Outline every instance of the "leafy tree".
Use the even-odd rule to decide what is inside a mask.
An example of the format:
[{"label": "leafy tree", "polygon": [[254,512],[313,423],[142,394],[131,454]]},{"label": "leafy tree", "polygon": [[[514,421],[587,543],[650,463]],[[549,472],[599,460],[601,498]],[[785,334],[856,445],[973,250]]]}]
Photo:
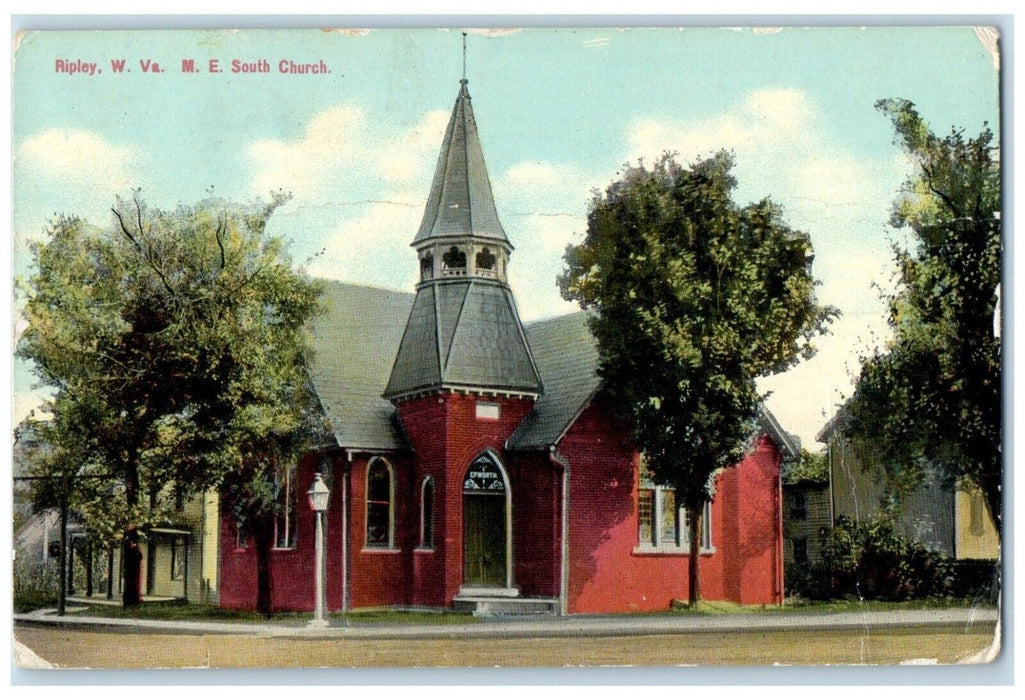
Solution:
[{"label": "leafy tree", "polygon": [[[30,361],[42,384],[53,389],[52,419],[46,433],[53,457],[42,462],[43,470],[66,476],[69,470],[106,472],[110,479],[78,480],[74,505],[100,537],[120,539],[125,545],[124,606],[138,604],[140,562],[131,549],[146,526],[165,519],[184,498],[224,482],[257,484],[273,482],[272,468],[296,451],[309,426],[309,392],[303,364],[309,347],[304,324],[318,308],[318,287],[303,273],[293,270],[280,241],[264,233],[268,218],[287,198],[278,195],[268,204],[241,206],[212,200],[167,211],[148,208],[136,195],[129,201],[117,199],[109,226],[95,229],[79,218],[61,217],[51,225],[47,239],[33,248],[36,270],[24,288],[28,326],[19,343],[17,354]],[[274,507],[257,499],[248,505],[255,512]]]},{"label": "leafy tree", "polygon": [[829,482],[829,467],[827,454],[823,452],[817,453],[811,453],[805,449],[801,449],[799,454],[795,458],[784,460],[781,466],[781,479],[783,484],[794,485],[802,483],[825,484]]},{"label": "leafy tree", "polygon": [[666,154],[650,169],[642,163],[630,168],[602,194],[596,193],[590,206],[586,239],[566,250],[566,268],[559,282],[563,296],[594,312],[589,321],[600,351],[600,374],[614,404],[629,424],[656,482],[676,488],[677,500],[690,511],[690,604],[699,600],[698,559],[703,503],[713,497],[715,473],[741,461],[753,432],[760,399],[755,378],[782,370],[814,352],[810,341],[837,312],[817,305],[811,273],[812,251],[808,235],[793,230],[781,220],[781,210],[768,199],[742,207],[733,202],[733,156],[723,152],[684,169]]},{"label": "leafy tree", "polygon": [[863,359],[855,392],[845,409],[844,434],[870,442],[879,450],[889,481],[902,488],[915,487],[930,471],[951,487],[958,485],[979,488],[984,493],[992,519],[1000,531],[1002,470],[1001,347],[994,325],[1001,271],[1001,182],[998,150],[988,126],[974,139],[957,130],[942,138],[933,135],[910,101],[881,99],[875,106],[891,119],[896,133],[895,142],[911,155],[917,167],[894,206],[891,224],[912,232],[912,247],[895,246],[899,286],[889,299],[892,342]]}]

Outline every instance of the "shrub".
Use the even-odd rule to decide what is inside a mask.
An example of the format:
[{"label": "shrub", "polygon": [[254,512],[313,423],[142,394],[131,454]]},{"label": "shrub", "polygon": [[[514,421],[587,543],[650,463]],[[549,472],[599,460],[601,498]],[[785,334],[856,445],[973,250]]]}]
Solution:
[{"label": "shrub", "polygon": [[52,558],[45,561],[23,557],[19,557],[14,560],[13,573],[14,612],[26,612],[40,608],[57,606],[59,592],[59,561]]},{"label": "shrub", "polygon": [[840,516],[832,528],[823,528],[823,543],[822,564],[813,572],[806,595],[819,598],[837,598],[850,596],[867,599],[896,601],[950,595],[952,588],[952,566],[941,556],[927,549],[924,545],[897,532],[889,520],[882,518],[857,523],[846,517]]}]

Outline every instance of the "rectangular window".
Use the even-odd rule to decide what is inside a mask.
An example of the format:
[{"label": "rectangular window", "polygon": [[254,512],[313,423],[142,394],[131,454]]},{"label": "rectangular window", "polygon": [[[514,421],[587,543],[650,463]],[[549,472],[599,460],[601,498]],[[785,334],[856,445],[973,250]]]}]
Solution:
[{"label": "rectangular window", "polygon": [[498,420],[500,417],[500,407],[499,403],[483,402],[478,401],[476,404],[476,418],[482,420]]},{"label": "rectangular window", "polygon": [[802,491],[794,491],[791,495],[791,516],[793,520],[802,521],[806,520],[807,516],[806,492]]},{"label": "rectangular window", "polygon": [[799,564],[808,562],[808,557],[807,538],[794,538],[793,542],[794,562]]},{"label": "rectangular window", "polygon": [[295,519],[296,515],[296,494],[292,483],[293,469],[289,467],[279,471],[277,479],[277,511],[275,517],[275,532],[274,547],[280,549],[293,549],[296,545]]},{"label": "rectangular window", "polygon": [[[641,549],[664,551],[689,551],[689,539],[690,517],[687,509],[678,505],[675,490],[665,487],[648,485],[639,489],[638,500],[638,544]],[[704,504],[701,539],[701,549],[712,550],[712,527],[710,502]]]}]

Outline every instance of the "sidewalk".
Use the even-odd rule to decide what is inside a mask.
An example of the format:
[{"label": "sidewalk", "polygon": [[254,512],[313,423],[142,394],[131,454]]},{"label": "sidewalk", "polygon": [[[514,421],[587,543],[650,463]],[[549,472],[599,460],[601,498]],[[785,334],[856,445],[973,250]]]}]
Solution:
[{"label": "sidewalk", "polygon": [[992,607],[964,608],[822,613],[778,613],[727,615],[589,616],[510,618],[488,618],[474,624],[426,624],[422,625],[374,624],[355,625],[342,620],[332,620],[328,628],[311,628],[299,623],[263,623],[205,622],[182,620],[143,620],[78,616],[73,614],[57,617],[53,609],[14,615],[15,624],[54,625],[101,631],[129,631],[192,635],[227,634],[273,637],[365,639],[508,638],[640,636],[710,632],[749,632],[796,629],[806,630],[883,629],[949,625],[954,624],[968,626],[998,621],[998,610]]}]

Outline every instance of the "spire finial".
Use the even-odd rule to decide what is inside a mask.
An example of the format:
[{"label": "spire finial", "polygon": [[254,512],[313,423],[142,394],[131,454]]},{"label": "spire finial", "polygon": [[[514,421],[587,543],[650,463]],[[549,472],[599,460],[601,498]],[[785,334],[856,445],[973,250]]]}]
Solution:
[{"label": "spire finial", "polygon": [[467,32],[463,31],[462,33],[463,43],[463,67],[462,78],[461,83],[465,85],[468,82],[466,76],[467,43]]}]

